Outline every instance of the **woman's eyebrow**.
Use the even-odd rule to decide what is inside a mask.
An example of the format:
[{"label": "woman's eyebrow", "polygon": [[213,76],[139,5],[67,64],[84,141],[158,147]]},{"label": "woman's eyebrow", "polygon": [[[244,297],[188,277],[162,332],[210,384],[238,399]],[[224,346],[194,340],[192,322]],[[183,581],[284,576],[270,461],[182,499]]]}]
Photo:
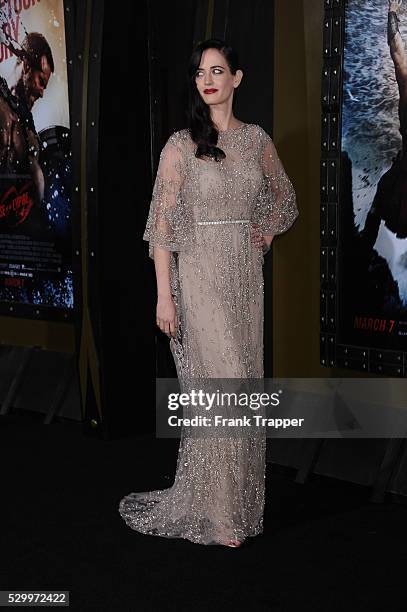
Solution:
[{"label": "woman's eyebrow", "polygon": [[[216,66],[211,66],[210,69],[216,68],[220,68],[224,69],[224,66],[218,65],[214,65]],[[198,70],[205,70],[202,68],[198,68]]]}]

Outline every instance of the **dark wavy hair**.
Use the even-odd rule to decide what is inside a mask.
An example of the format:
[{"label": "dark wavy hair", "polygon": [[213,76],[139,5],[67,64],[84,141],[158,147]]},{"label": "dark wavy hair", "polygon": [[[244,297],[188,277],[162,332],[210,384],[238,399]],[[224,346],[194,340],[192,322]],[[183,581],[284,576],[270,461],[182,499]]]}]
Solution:
[{"label": "dark wavy hair", "polygon": [[[217,161],[226,157],[225,153],[217,146],[218,138],[218,131],[215,127],[210,115],[210,107],[203,100],[197,88],[195,79],[197,71],[200,65],[202,54],[206,49],[218,49],[224,56],[232,74],[235,74],[240,67],[239,60],[237,52],[224,41],[220,39],[212,38],[199,43],[194,49],[189,62],[188,72],[189,92],[188,125],[190,133],[192,139],[197,145],[195,156],[199,158],[205,156],[213,158]],[[236,91],[233,98],[233,106],[235,105],[236,97]]]},{"label": "dark wavy hair", "polygon": [[[25,52],[24,56],[26,57],[31,68],[41,70],[41,59],[43,55],[45,55],[49,64],[52,74],[55,69],[53,55],[49,44],[44,36],[37,32],[29,32],[25,37],[21,45],[22,48]],[[21,55],[17,60],[17,64],[21,64],[22,60]]]}]

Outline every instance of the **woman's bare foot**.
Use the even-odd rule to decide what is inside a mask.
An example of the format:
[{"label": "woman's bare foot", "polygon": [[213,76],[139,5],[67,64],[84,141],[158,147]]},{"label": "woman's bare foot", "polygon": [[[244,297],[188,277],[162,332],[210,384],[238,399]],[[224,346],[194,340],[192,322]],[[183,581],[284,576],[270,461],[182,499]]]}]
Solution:
[{"label": "woman's bare foot", "polygon": [[241,546],[241,545],[243,543],[238,540],[232,540],[226,545],[229,547],[237,548]]}]

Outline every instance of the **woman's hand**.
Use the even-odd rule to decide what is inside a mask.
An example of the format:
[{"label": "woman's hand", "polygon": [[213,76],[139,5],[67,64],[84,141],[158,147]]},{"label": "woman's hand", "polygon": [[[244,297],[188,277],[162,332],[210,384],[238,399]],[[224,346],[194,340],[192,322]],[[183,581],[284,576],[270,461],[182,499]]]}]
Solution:
[{"label": "woman's hand", "polygon": [[262,249],[265,243],[263,234],[260,228],[257,224],[252,223],[250,227],[251,236],[251,240],[252,244],[253,244],[260,249]]},{"label": "woman's hand", "polygon": [[176,308],[175,304],[171,295],[165,296],[158,296],[157,306],[156,313],[156,322],[161,331],[165,333],[169,337],[175,337],[177,325]]},{"label": "woman's hand", "polygon": [[389,12],[395,12],[396,14],[399,13],[400,10],[402,5],[402,0],[389,0]]}]

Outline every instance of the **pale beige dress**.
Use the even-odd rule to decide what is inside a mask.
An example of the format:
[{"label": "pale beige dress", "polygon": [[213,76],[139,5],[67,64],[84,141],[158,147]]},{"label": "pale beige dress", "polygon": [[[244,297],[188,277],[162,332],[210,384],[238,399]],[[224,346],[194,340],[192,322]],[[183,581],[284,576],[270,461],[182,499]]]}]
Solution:
[{"label": "pale beige dress", "polygon": [[[222,161],[195,158],[196,147],[187,130],[178,131],[171,136],[162,150],[144,237],[149,243],[149,253],[153,258],[153,246],[171,250],[170,266],[172,291],[177,309],[178,326],[176,338],[170,341],[181,389],[187,391],[193,379],[263,379],[263,251],[250,242],[250,223],[257,223],[265,234],[280,234],[288,230],[298,216],[294,189],[282,165],[270,136],[258,125],[245,123],[238,127],[219,133],[218,145],[227,155]],[[120,514],[130,527],[145,534],[182,538],[201,544],[219,544],[231,539],[243,539],[263,532],[266,433],[225,438],[197,438],[189,427],[182,430],[174,484],[167,489],[129,494],[120,501]]]}]

